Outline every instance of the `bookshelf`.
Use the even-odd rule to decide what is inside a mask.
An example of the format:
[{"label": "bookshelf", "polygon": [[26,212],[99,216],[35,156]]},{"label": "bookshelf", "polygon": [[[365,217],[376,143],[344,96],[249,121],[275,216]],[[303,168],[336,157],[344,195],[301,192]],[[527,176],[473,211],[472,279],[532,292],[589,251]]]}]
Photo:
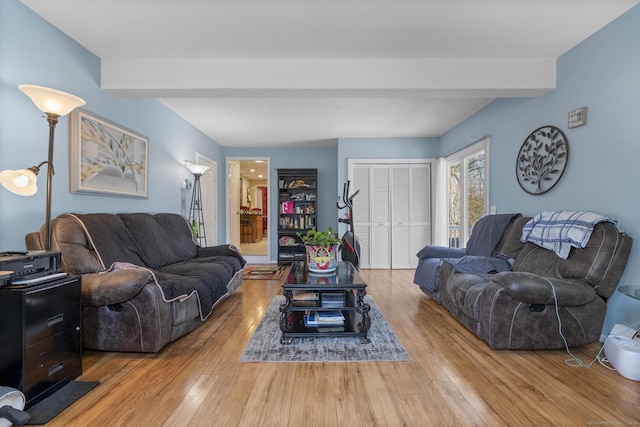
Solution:
[{"label": "bookshelf", "polygon": [[296,261],[301,261],[305,259],[305,249],[297,233],[304,233],[317,225],[316,203],[317,199],[317,169],[278,169],[278,226],[277,230],[278,238],[278,265],[290,264]]}]

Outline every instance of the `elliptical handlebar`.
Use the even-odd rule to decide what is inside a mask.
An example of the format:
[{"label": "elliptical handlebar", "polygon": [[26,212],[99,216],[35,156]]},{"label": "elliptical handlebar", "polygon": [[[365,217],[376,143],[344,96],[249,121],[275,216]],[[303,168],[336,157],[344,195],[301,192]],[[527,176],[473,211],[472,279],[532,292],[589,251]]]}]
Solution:
[{"label": "elliptical handlebar", "polygon": [[341,197],[339,195],[337,198],[336,205],[338,209],[342,209],[347,208],[351,209],[353,205],[352,202],[354,197],[359,193],[359,189],[354,192],[351,196],[348,195],[350,187],[350,181],[346,181],[343,186],[343,191],[342,200],[344,201],[344,205],[340,206],[340,201]]}]

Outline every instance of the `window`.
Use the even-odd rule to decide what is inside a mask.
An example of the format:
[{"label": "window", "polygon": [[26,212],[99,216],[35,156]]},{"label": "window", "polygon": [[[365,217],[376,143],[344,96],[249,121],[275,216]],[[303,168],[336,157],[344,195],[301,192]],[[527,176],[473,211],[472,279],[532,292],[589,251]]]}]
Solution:
[{"label": "window", "polygon": [[444,159],[446,164],[447,228],[448,246],[453,247],[462,247],[468,241],[474,223],[488,212],[488,159],[489,137],[484,139]]}]

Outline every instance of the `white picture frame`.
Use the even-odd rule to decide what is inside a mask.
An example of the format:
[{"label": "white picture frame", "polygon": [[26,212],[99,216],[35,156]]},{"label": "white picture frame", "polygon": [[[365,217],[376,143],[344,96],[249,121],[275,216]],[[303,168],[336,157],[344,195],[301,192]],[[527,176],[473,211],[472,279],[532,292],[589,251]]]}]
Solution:
[{"label": "white picture frame", "polygon": [[148,138],[133,131],[82,109],[76,109],[69,115],[69,188],[71,193],[81,193],[114,196],[148,198]]}]

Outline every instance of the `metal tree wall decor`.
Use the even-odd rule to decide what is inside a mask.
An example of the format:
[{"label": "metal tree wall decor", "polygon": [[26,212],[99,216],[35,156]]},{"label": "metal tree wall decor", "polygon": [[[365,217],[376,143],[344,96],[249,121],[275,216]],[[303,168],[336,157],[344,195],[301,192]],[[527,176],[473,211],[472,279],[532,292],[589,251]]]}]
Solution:
[{"label": "metal tree wall decor", "polygon": [[559,128],[552,126],[543,126],[533,131],[524,141],[519,151],[516,163],[516,175],[521,188],[528,193],[535,195],[542,194],[553,188],[561,178],[566,168],[568,160],[568,142],[566,136]]}]

